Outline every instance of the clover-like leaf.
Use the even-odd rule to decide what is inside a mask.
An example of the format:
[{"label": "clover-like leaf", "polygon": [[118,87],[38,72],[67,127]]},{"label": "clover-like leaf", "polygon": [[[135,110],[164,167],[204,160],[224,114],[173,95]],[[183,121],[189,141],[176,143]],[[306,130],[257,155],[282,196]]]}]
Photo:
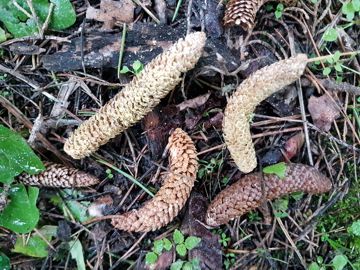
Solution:
[{"label": "clover-like leaf", "polygon": [[188,236],[190,237],[187,237],[185,241],[185,245],[188,250],[192,250],[194,248],[201,242],[201,238],[193,236]]},{"label": "clover-like leaf", "polygon": [[152,264],[156,263],[157,259],[158,259],[158,255],[154,252],[148,252],[145,257],[145,260],[146,264]]},{"label": "clover-like leaf", "polygon": [[173,234],[173,239],[175,243],[176,244],[180,244],[184,242],[184,236],[181,231],[180,231],[177,229],[176,229]]}]

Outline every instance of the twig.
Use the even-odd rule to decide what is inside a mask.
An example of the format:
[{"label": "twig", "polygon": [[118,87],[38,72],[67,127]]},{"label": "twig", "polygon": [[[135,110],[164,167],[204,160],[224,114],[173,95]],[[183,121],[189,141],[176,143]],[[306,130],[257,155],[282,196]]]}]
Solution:
[{"label": "twig", "polygon": [[121,43],[119,55],[118,64],[117,73],[117,77],[120,78],[120,73],[122,62],[124,50],[126,34],[126,23],[123,23],[122,35],[121,39]]},{"label": "twig", "polygon": [[44,33],[48,27],[48,26],[50,22],[51,15],[53,11],[54,7],[54,3],[51,2],[49,7],[49,11],[45,21],[43,25],[42,26],[40,33],[40,36],[43,37],[44,35]]},{"label": "twig", "polygon": [[136,0],[131,0],[134,2],[138,5],[142,7],[147,14],[158,24],[160,24],[160,20],[148,9],[147,8],[143,3],[140,2],[142,1]]}]

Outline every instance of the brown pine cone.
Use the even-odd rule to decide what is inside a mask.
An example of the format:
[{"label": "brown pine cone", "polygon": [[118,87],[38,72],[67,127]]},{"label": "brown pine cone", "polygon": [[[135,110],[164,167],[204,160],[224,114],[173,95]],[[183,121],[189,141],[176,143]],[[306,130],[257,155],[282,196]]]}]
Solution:
[{"label": "brown pine cone", "polygon": [[65,188],[80,187],[84,187],[94,185],[98,183],[99,179],[91,175],[77,169],[64,166],[60,164],[45,162],[44,164],[46,168],[45,171],[35,175],[24,174],[18,175],[17,179],[27,185],[41,186],[48,187],[58,187]]},{"label": "brown pine cone", "polygon": [[169,161],[169,172],[162,186],[153,199],[149,200],[144,206],[137,210],[133,210],[120,215],[112,220],[112,225],[119,229],[131,232],[142,232],[153,231],[166,225],[172,221],[178,214],[185,204],[189,196],[195,181],[198,167],[197,155],[195,147],[190,137],[178,127],[169,138],[168,146],[170,154]]},{"label": "brown pine cone", "polygon": [[[330,179],[323,175],[315,168],[301,164],[287,164],[287,166],[285,178],[281,179],[277,176],[273,174],[252,173],[243,177],[243,178],[221,191],[209,205],[206,216],[206,223],[211,226],[217,226],[228,223],[229,221],[246,213],[260,206],[264,198],[267,200],[273,200],[294,192],[304,192],[312,194],[317,194],[327,192],[331,189],[332,185]],[[261,183],[264,183],[264,195],[262,192]]]},{"label": "brown pine cone", "polygon": [[[241,26],[245,30],[253,28],[255,20],[256,15],[261,6],[265,3],[271,0],[231,0],[227,3],[224,18],[224,26],[232,26],[237,25]],[[284,4],[289,6],[297,4],[297,0],[282,0],[278,1]]]}]

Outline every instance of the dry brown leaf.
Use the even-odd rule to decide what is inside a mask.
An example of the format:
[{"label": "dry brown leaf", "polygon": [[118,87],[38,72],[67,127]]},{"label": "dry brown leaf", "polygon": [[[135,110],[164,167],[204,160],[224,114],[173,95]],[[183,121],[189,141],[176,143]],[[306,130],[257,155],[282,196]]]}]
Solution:
[{"label": "dry brown leaf", "polygon": [[340,116],[340,113],[337,107],[328,95],[325,94],[319,97],[311,96],[309,100],[308,101],[308,109],[313,120],[315,125],[316,126],[323,131],[329,131],[331,127],[333,121]]},{"label": "dry brown leaf", "polygon": [[298,133],[287,140],[284,146],[285,153],[286,157],[289,161],[291,159],[296,155],[297,155],[304,143],[305,139],[304,134],[303,132],[300,132]]},{"label": "dry brown leaf", "polygon": [[199,107],[205,104],[209,98],[210,97],[210,93],[207,93],[207,94],[199,96],[189,100],[187,100],[177,105],[176,105],[180,112],[188,108],[190,108],[194,109]]},{"label": "dry brown leaf", "polygon": [[[332,185],[331,181],[325,176],[320,173],[316,168],[301,164],[288,164],[286,170],[285,177],[281,179],[276,174],[269,174],[255,173],[249,174],[225,189],[217,195],[208,207],[206,219],[206,223],[211,226],[217,226],[228,223],[229,221],[246,213],[260,206],[263,200],[272,200],[294,192],[304,192],[312,194],[317,194],[327,192],[331,189]],[[262,191],[262,183],[264,186],[264,194]]]},{"label": "dry brown leaf", "polygon": [[62,165],[48,162],[43,163],[47,169],[39,174],[34,175],[24,174],[18,175],[17,179],[25,184],[29,185],[51,187],[60,187],[64,188],[79,187],[84,187],[94,185],[98,183],[99,179],[91,175],[74,168],[70,168]]},{"label": "dry brown leaf", "polygon": [[139,209],[130,211],[120,215],[112,219],[112,225],[116,228],[127,231],[142,232],[154,231],[166,225],[174,219],[185,204],[189,196],[195,181],[198,167],[196,151],[194,144],[188,134],[178,127],[169,138],[169,142],[168,146],[170,155],[169,160],[169,171],[163,185],[153,198],[147,202],[144,206]]},{"label": "dry brown leaf", "polygon": [[112,29],[116,22],[131,23],[133,22],[133,17],[135,6],[135,4],[130,0],[112,1],[114,0],[101,0],[100,9],[97,9],[91,6],[89,6],[86,12],[86,19],[93,19],[98,21],[103,22],[102,29],[107,30]]}]

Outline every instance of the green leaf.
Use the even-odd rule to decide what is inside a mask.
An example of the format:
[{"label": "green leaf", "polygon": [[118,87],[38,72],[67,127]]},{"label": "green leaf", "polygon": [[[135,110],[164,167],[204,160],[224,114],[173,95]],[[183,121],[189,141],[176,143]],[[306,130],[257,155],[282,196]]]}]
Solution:
[{"label": "green leaf", "polygon": [[10,270],[10,260],[4,253],[0,252],[0,270]]},{"label": "green leaf", "polygon": [[154,241],[154,245],[153,250],[156,254],[160,255],[161,254],[164,247],[164,243],[162,239],[160,240],[158,240]]},{"label": "green leaf", "polygon": [[74,240],[76,241],[71,241],[69,242],[69,246],[70,250],[71,258],[76,260],[78,270],[86,270],[84,258],[83,252],[83,248],[81,242],[78,240]]},{"label": "green leaf", "polygon": [[180,244],[184,242],[184,236],[181,231],[180,231],[177,229],[176,229],[173,234],[173,239],[175,243],[176,244]]},{"label": "green leaf", "polygon": [[185,262],[181,260],[177,260],[177,261],[171,264],[170,270],[181,270],[183,265]]},{"label": "green leaf", "polygon": [[73,25],[76,21],[76,14],[73,6],[70,0],[51,0],[51,2],[55,4],[52,15],[50,25],[49,25],[51,29],[58,30],[62,30],[67,28]]},{"label": "green leaf", "polygon": [[177,253],[181,256],[185,256],[187,251],[185,244],[182,243],[182,244],[177,245],[176,248]]},{"label": "green leaf", "polygon": [[286,169],[287,167],[285,162],[281,162],[279,163],[265,167],[264,169],[263,167],[263,173],[268,174],[273,174],[277,175],[280,179],[283,179],[284,178],[286,173]]},{"label": "green leaf", "polygon": [[351,2],[344,4],[342,7],[342,13],[346,15],[347,20],[351,20],[350,21],[354,18],[355,14],[355,12],[352,2]]},{"label": "green leaf", "polygon": [[282,16],[282,11],[277,10],[276,9],[275,14],[276,19],[280,19]]},{"label": "green leaf", "polygon": [[139,74],[143,69],[143,64],[138,60],[137,60],[133,62],[132,67],[134,71],[135,74]]},{"label": "green leaf", "polygon": [[331,72],[331,68],[329,67],[325,67],[323,71],[323,75],[326,76],[330,74]]},{"label": "green leaf", "polygon": [[[38,34],[38,26],[34,19],[28,17],[14,5],[12,1],[0,1],[0,15],[1,13],[0,19],[4,24],[8,31],[16,37],[28,36]],[[49,25],[49,28],[56,30],[62,30],[74,24],[76,20],[76,14],[73,6],[70,0],[50,0],[54,5]],[[33,7],[40,24],[40,28],[48,16],[50,4],[48,0],[32,0]],[[31,12],[27,4],[24,0],[18,0],[17,3],[29,13]]]},{"label": "green leaf", "polygon": [[18,134],[5,127],[2,125],[0,125],[0,182],[8,184],[12,182],[13,178],[14,177],[24,171],[29,174],[35,174],[40,172],[45,169],[45,168],[41,161],[34,153],[23,138]]},{"label": "green leaf", "polygon": [[315,262],[312,262],[309,267],[308,270],[320,270],[320,269],[319,265]]},{"label": "green leaf", "polygon": [[359,236],[360,236],[360,220],[356,220],[358,221],[354,221],[350,227],[348,228],[348,232],[354,235]]},{"label": "green leaf", "polygon": [[6,34],[4,30],[0,27],[0,43],[1,43],[7,40]]},{"label": "green leaf", "polygon": [[129,68],[127,66],[123,66],[121,70],[120,71],[121,74],[125,74],[129,72],[131,72]]},{"label": "green leaf", "polygon": [[360,0],[352,0],[352,5],[355,12],[359,12],[360,10]]},{"label": "green leaf", "polygon": [[184,262],[186,263],[182,266],[182,270],[193,270],[193,267],[191,262]]},{"label": "green leaf", "polygon": [[[26,242],[22,237],[18,237],[15,244],[14,249],[11,251],[18,253],[24,254],[24,255],[33,257],[44,258],[48,256],[48,245],[37,233],[33,233],[33,234]],[[57,226],[53,226],[47,225],[39,229],[39,233],[47,240],[50,242],[52,237],[56,236],[56,234]]]},{"label": "green leaf", "polygon": [[328,28],[323,35],[323,37],[322,37],[324,41],[332,42],[336,40],[338,35],[337,30],[333,28]]},{"label": "green leaf", "polygon": [[188,250],[192,250],[194,248],[201,242],[201,238],[196,237],[192,236],[188,236],[190,237],[187,237],[185,241],[185,245]]},{"label": "green leaf", "polygon": [[172,243],[169,239],[165,238],[163,240],[164,248],[165,250],[170,251],[172,248]]},{"label": "green leaf", "polygon": [[295,201],[299,201],[301,198],[302,200],[302,198],[304,194],[303,192],[295,192],[291,194],[291,196]]},{"label": "green leaf", "polygon": [[340,63],[336,63],[334,67],[336,71],[340,72],[344,71],[342,69],[342,65]]},{"label": "green leaf", "polygon": [[337,50],[333,55],[333,57],[332,57],[334,61],[334,62],[338,62],[340,59],[341,55],[340,51]]},{"label": "green leaf", "polygon": [[146,264],[152,264],[156,263],[156,262],[158,259],[158,255],[154,252],[148,252],[145,257],[145,260]]},{"label": "green leaf", "polygon": [[[80,202],[76,200],[68,199],[70,200],[63,201],[61,197],[56,199],[60,199],[60,203],[58,205],[62,210],[64,214],[65,217],[70,218],[69,211],[67,210],[70,210],[72,216],[78,221],[82,223],[92,218],[89,215],[87,210],[90,203],[91,202],[86,201],[82,201]],[[70,195],[73,191],[66,189],[59,192],[61,193],[63,198],[69,197]],[[81,192],[78,193],[78,197],[82,197]]]},{"label": "green leaf", "polygon": [[337,255],[333,258],[332,262],[331,262],[334,269],[335,270],[341,270],[346,266],[348,262],[348,258],[344,255]]},{"label": "green leaf", "polygon": [[27,233],[33,230],[37,224],[39,219],[39,211],[36,206],[36,201],[39,193],[39,189],[35,187],[28,187],[28,191],[23,184],[19,184],[11,187],[9,191],[10,202],[4,210],[0,215],[0,225],[13,231],[19,233]]}]

